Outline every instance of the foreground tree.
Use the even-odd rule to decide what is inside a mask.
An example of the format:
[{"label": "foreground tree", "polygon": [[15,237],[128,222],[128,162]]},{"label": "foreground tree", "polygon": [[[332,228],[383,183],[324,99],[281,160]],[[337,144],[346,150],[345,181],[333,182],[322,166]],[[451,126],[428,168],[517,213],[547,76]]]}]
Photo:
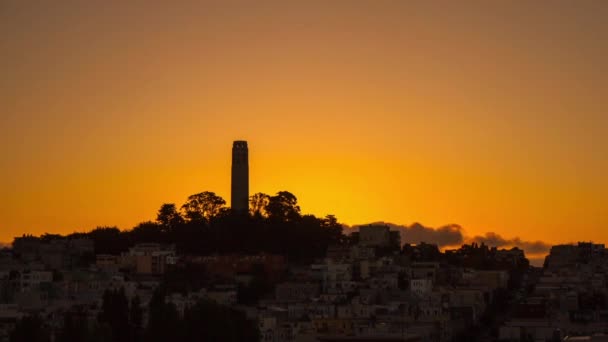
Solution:
[{"label": "foreground tree", "polygon": [[219,305],[213,302],[201,300],[194,306],[185,310],[183,321],[186,334],[184,341],[222,341],[229,342],[252,341],[259,341],[260,337],[256,324],[246,319],[245,314],[234,310],[228,307]]},{"label": "foreground tree", "polygon": [[184,333],[178,312],[174,305],[165,301],[166,290],[159,286],[155,291],[150,301],[149,308],[148,325],[145,334],[145,340],[153,342],[170,341],[183,341]]},{"label": "foreground tree", "polygon": [[131,341],[141,341],[143,332],[143,311],[141,307],[141,302],[138,296],[134,296],[131,301],[129,311],[129,319],[131,330]]},{"label": "foreground tree", "polygon": [[130,336],[129,331],[129,308],[128,301],[123,288],[116,290],[106,290],[103,295],[102,309],[98,317],[98,322],[106,324],[110,327],[111,331],[112,340],[118,342],[128,341]]},{"label": "foreground tree", "polygon": [[86,315],[86,311],[69,311],[64,314],[64,320],[62,329],[59,332],[56,337],[56,342],[67,342],[86,341],[90,341],[92,333],[88,329]]},{"label": "foreground tree", "polygon": [[36,315],[37,316],[26,316],[19,320],[16,325],[14,329],[10,335],[10,342],[49,342],[51,341],[49,329],[45,325],[43,321],[40,317]]}]

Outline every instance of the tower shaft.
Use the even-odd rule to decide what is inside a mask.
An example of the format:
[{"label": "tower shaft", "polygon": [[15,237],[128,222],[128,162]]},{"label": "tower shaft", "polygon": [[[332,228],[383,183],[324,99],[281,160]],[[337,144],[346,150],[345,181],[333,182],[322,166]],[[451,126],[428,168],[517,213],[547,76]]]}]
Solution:
[{"label": "tower shaft", "polygon": [[233,211],[247,214],[249,206],[249,184],[248,147],[246,141],[234,141],[232,149],[232,167],[231,190],[231,207]]}]

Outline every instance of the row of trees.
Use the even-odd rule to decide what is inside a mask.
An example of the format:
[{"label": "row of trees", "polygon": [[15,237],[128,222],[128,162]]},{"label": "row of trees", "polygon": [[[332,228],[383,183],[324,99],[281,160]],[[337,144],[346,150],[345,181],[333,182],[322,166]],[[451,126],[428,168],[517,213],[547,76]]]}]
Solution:
[{"label": "row of trees", "polygon": [[155,291],[150,303],[148,327],[145,337],[145,341],[225,341],[229,342],[250,341],[259,341],[259,332],[255,321],[248,320],[245,314],[228,307],[205,300],[201,300],[191,307],[184,308],[183,316],[179,315],[177,309],[173,304],[166,301],[165,290],[161,287]]},{"label": "row of trees", "polygon": [[133,297],[131,301],[128,300],[123,289],[105,291],[101,310],[95,322],[89,322],[86,310],[73,310],[65,313],[63,327],[53,332],[40,316],[27,316],[18,321],[10,337],[10,342],[70,342],[85,341],[100,342],[179,341],[259,341],[259,333],[255,323],[247,320],[245,314],[206,300],[201,300],[191,307],[186,308],[181,316],[174,305],[166,301],[164,289],[160,288],[154,293],[150,303],[147,329],[142,327],[142,309],[138,297]]},{"label": "row of trees", "polygon": [[[203,222],[207,224],[211,224],[219,218],[227,216],[236,215],[226,205],[226,201],[221,197],[212,192],[207,191],[189,196],[186,202],[178,209],[174,203],[166,203],[161,206],[158,212],[156,222],[162,225],[165,230],[171,230],[176,228],[185,223],[198,222]],[[301,211],[296,196],[287,191],[280,191],[274,196],[270,196],[264,193],[256,193],[250,197],[250,216],[260,219],[266,219],[278,222],[295,222],[302,218]]]},{"label": "row of trees", "polygon": [[91,238],[95,244],[95,254],[118,254],[125,251],[136,243],[151,242],[175,244],[179,254],[205,255],[219,253],[258,253],[262,252],[286,255],[291,262],[308,262],[317,257],[323,257],[328,246],[344,243],[347,239],[342,230],[342,226],[333,214],[322,218],[312,215],[303,215],[295,195],[287,191],[281,191],[272,196],[262,193],[253,194],[250,199],[250,210],[249,214],[233,212],[227,205],[225,200],[213,192],[205,191],[188,197],[187,201],[179,207],[173,203],[161,204],[154,221],[143,222],[129,230],[121,230],[116,227],[99,227],[87,233],[74,233],[65,237],[57,235],[44,235],[40,239],[75,238]]}]

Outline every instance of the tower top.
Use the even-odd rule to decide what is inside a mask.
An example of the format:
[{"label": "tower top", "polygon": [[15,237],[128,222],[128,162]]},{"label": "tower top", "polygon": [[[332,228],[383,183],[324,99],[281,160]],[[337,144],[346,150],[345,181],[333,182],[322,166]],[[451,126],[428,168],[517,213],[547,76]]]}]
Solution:
[{"label": "tower top", "polygon": [[247,148],[247,141],[243,140],[235,140],[233,143],[233,148]]}]

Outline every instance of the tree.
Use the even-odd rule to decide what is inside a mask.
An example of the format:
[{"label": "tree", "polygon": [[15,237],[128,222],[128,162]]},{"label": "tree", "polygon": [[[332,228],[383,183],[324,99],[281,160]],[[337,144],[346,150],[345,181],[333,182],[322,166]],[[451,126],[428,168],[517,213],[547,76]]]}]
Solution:
[{"label": "tree", "polygon": [[78,310],[73,310],[65,313],[64,316],[64,322],[63,327],[60,331],[56,339],[57,342],[66,342],[89,341],[91,335],[87,328],[86,311]]},{"label": "tree", "polygon": [[128,244],[121,232],[117,227],[99,227],[88,233],[88,237],[94,241],[95,250],[95,254],[119,254],[124,251],[128,250]]},{"label": "tree", "polygon": [[270,196],[266,209],[268,213],[268,217],[272,220],[277,221],[281,221],[285,222],[296,221],[301,218],[300,208],[297,204],[297,200],[296,196],[291,193],[287,191],[280,191],[274,196]]},{"label": "tree", "polygon": [[130,305],[129,314],[129,319],[131,327],[132,334],[131,339],[133,341],[140,341],[141,339],[143,323],[143,311],[141,307],[141,302],[138,296],[134,296],[131,301]]},{"label": "tree", "polygon": [[184,223],[184,218],[180,214],[177,209],[175,203],[164,203],[160,208],[158,212],[156,221],[167,231],[173,231],[178,226]]},{"label": "tree", "polygon": [[50,333],[48,329],[44,324],[43,320],[39,316],[35,315],[36,316],[26,316],[19,320],[15,326],[14,330],[10,333],[10,342],[47,342],[51,340]]},{"label": "tree", "polygon": [[321,227],[325,228],[325,234],[331,243],[338,244],[344,242],[343,227],[338,221],[335,215],[326,215],[326,217],[321,220]]},{"label": "tree", "polygon": [[164,242],[164,237],[163,228],[160,224],[153,222],[149,221],[140,223],[127,233],[132,241],[137,243],[146,242],[151,242],[160,243]]},{"label": "tree", "polygon": [[322,226],[328,228],[341,228],[343,227],[339,224],[335,215],[328,214],[322,220]]},{"label": "tree", "polygon": [[108,324],[111,329],[112,341],[123,342],[129,341],[129,319],[128,300],[125,295],[124,288],[117,290],[106,290],[103,295],[102,309],[98,317],[98,322]]},{"label": "tree", "polygon": [[209,222],[219,214],[222,212],[226,204],[224,199],[213,192],[207,191],[189,196],[187,202],[181,207],[184,212],[186,219],[190,221],[204,221]]},{"label": "tree", "polygon": [[145,340],[153,342],[170,341],[184,341],[179,334],[183,332],[180,322],[179,314],[174,304],[165,302],[165,296],[166,292],[164,288],[158,287],[155,291],[150,301],[149,310],[148,323],[145,337]]},{"label": "tree", "polygon": [[184,341],[224,341],[228,342],[253,341],[259,341],[260,337],[257,325],[247,319],[243,313],[210,301],[201,300],[194,306],[185,310],[184,315],[184,330],[186,334]]},{"label": "tree", "polygon": [[260,193],[253,194],[250,198],[250,211],[252,216],[260,218],[261,217],[267,217],[267,207],[269,203],[270,196],[264,193]]}]

